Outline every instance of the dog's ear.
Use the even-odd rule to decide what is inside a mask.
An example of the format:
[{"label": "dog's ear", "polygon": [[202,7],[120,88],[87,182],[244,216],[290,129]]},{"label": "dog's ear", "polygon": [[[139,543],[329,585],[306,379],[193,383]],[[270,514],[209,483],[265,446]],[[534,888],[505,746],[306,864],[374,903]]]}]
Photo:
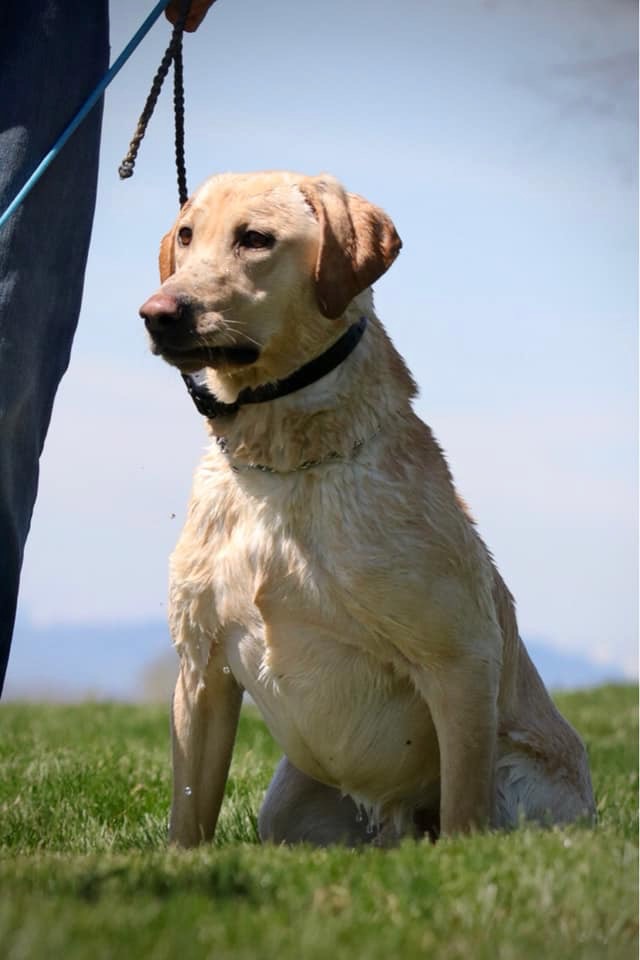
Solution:
[{"label": "dog's ear", "polygon": [[162,284],[171,275],[175,272],[175,256],[174,251],[176,227],[175,225],[168,233],[164,235],[161,241],[159,253],[159,264],[160,280]]},{"label": "dog's ear", "polygon": [[358,195],[346,193],[334,177],[323,176],[302,181],[299,187],[320,223],[320,242],[314,276],[317,301],[323,314],[332,319],[341,316],[349,303],[357,294],[375,282],[391,265],[400,251],[402,243],[390,218],[380,209]]}]

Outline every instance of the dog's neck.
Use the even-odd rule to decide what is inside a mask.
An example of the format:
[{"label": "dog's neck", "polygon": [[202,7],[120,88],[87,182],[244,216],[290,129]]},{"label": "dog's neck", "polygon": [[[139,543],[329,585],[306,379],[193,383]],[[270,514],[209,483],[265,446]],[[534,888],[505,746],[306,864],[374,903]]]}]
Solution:
[{"label": "dog's neck", "polygon": [[243,406],[273,401],[310,386],[330,373],[343,362],[357,346],[366,328],[367,318],[362,316],[322,353],[298,367],[284,379],[270,380],[256,387],[246,387],[240,391],[234,403],[223,402],[210,391],[207,385],[200,382],[191,374],[183,374],[184,381],[198,411],[209,419],[233,415]]},{"label": "dog's neck", "polygon": [[[357,346],[337,367],[315,382],[294,393],[263,403],[243,406],[231,415],[208,420],[209,431],[223,446],[225,455],[233,467],[257,467],[278,473],[286,473],[329,461],[348,460],[395,415],[409,411],[409,404],[416,391],[415,384],[402,359],[391,343],[381,323],[370,308],[366,330]],[[344,318],[351,324],[357,322],[363,314],[356,306]]]}]

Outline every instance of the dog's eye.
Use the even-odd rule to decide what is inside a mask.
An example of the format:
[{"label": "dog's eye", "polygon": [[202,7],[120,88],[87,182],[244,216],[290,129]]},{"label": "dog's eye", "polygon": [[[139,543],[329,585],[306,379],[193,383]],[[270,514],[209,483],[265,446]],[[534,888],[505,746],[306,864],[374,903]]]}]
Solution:
[{"label": "dog's eye", "polygon": [[239,246],[251,249],[270,249],[275,243],[275,237],[272,235],[253,230],[245,230],[240,235],[238,242]]},{"label": "dog's eye", "polygon": [[184,226],[179,229],[178,234],[178,241],[181,246],[187,246],[191,243],[193,232],[191,227]]}]

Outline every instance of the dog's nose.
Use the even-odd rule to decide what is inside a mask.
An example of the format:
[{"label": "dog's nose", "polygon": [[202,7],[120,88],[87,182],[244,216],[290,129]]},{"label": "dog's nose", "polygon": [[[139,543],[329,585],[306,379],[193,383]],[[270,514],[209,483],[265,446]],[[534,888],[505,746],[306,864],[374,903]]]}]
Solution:
[{"label": "dog's nose", "polygon": [[176,297],[170,294],[161,292],[153,295],[142,305],[139,311],[140,316],[144,319],[147,330],[152,334],[168,329],[181,319],[182,305]]}]

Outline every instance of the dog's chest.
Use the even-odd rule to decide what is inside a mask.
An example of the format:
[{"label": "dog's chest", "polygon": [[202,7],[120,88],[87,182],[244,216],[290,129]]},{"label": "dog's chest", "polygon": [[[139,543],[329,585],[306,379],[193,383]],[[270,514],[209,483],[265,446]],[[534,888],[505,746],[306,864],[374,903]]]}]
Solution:
[{"label": "dog's chest", "polygon": [[[214,607],[218,626],[239,625],[252,632],[258,624],[262,629],[267,654],[277,639],[292,625],[340,637],[340,642],[390,663],[396,651],[392,640],[424,628],[423,573],[411,557],[412,547],[406,536],[402,550],[393,541],[384,507],[373,511],[357,482],[348,483],[340,472],[327,469],[318,476],[305,475],[286,480],[255,472],[241,477],[245,484],[232,487],[233,496],[215,496],[215,488],[197,504],[196,523],[191,522],[182,557],[180,577],[191,585],[198,583],[206,603]],[[287,648],[286,659],[293,659],[294,651]],[[415,550],[425,552],[422,543]]]},{"label": "dog's chest", "polygon": [[[357,498],[324,484],[275,485],[268,476],[253,481],[249,494],[227,503],[226,514],[192,514],[187,540],[177,548],[174,573],[185,586],[174,595],[175,603],[197,603],[196,616],[204,623],[214,610],[216,639],[224,644],[228,662],[236,679],[253,697],[271,730],[294,764],[311,776],[330,783],[374,805],[419,795],[425,783],[438,777],[437,749],[429,712],[402,671],[383,623],[385,600],[372,569],[389,570],[383,556],[377,557],[370,527],[364,534]],[[201,585],[196,602],[191,591],[194,583]],[[363,589],[368,575],[375,589]],[[226,507],[222,498],[214,510]]]},{"label": "dog's chest", "polygon": [[429,711],[408,680],[399,676],[390,664],[384,664],[345,643],[334,634],[317,626],[281,621],[276,624],[265,622],[263,632],[228,631],[225,637],[225,651],[231,671],[256,702],[272,734],[294,765],[311,777],[334,786],[374,809],[404,803],[417,804],[429,785],[438,780],[439,767],[437,743]]}]

